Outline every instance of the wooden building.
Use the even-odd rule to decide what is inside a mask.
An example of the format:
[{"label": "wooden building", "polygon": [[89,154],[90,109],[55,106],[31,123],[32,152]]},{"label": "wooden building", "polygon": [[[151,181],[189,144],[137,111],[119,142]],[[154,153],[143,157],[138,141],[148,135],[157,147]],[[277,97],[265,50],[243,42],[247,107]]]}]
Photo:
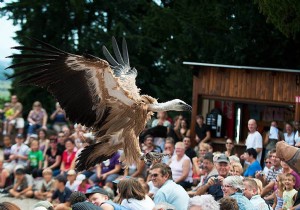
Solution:
[{"label": "wooden building", "polygon": [[[271,121],[276,120],[279,124],[279,128],[284,129],[284,122],[299,121],[300,115],[300,70],[268,68],[222,65],[202,63],[184,62],[185,65],[189,65],[193,70],[193,100],[192,104],[193,108],[192,114],[191,131],[193,137],[195,134],[195,127],[196,115],[201,114],[206,120],[213,128],[213,145],[219,149],[225,148],[224,144],[225,138],[232,138],[238,146],[243,146],[248,133],[247,124],[248,120],[254,118],[258,124],[258,130],[262,133],[269,129]],[[213,125],[219,120],[213,118],[220,114],[222,118],[217,127]]]}]

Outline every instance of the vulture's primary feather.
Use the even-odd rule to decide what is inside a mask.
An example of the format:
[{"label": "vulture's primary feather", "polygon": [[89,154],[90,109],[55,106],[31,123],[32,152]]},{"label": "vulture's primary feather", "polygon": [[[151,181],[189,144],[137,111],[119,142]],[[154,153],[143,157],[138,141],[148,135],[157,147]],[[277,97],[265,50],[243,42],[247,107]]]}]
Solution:
[{"label": "vulture's primary feather", "polygon": [[8,57],[19,59],[23,61],[10,66],[7,68],[16,68],[23,67],[22,71],[17,73],[12,77],[18,77],[22,78],[19,84],[32,84],[47,89],[57,100],[66,112],[69,119],[75,123],[79,123],[93,129],[95,135],[96,143],[85,148],[78,157],[76,165],[77,170],[81,171],[89,168],[109,158],[119,149],[123,149],[125,154],[126,163],[133,163],[138,161],[142,156],[139,145],[138,137],[144,128],[146,123],[150,118],[153,112],[173,110],[178,111],[190,111],[191,107],[181,100],[177,99],[164,103],[157,103],[157,100],[148,95],[140,95],[140,90],[137,88],[135,80],[137,75],[136,69],[130,67],[127,46],[125,39],[122,41],[122,55],[114,37],[112,41],[115,58],[110,54],[106,47],[102,48],[107,61],[90,55],[85,55],[81,56],[65,52],[44,42],[34,39],[30,39],[36,43],[37,47],[18,46],[14,48],[22,51],[22,54],[13,55]]}]

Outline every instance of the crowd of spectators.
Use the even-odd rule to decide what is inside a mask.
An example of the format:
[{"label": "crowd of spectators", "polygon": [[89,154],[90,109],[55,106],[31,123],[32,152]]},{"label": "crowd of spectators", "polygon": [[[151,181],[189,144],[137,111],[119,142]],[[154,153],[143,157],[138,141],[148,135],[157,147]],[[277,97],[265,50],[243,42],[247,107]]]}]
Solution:
[{"label": "crowd of spectators", "polygon": [[125,157],[121,150],[108,159],[85,171],[75,171],[76,159],[84,147],[93,143],[93,133],[86,127],[79,125],[73,125],[68,121],[64,112],[58,104],[55,105],[55,110],[50,116],[51,121],[48,120],[48,115],[40,102],[35,101],[26,121],[22,118],[22,104],[18,101],[17,96],[13,95],[10,103],[6,103],[3,112],[3,155],[0,159],[0,192],[16,198],[33,198],[49,202],[47,209],[100,209],[150,209],[204,210],[233,209],[247,210],[290,209],[300,209],[300,175],[294,171],[283,161],[276,157],[275,142],[286,141],[288,145],[299,146],[300,138],[298,124],[286,124],[284,132],[279,131],[276,122],[272,122],[269,130],[266,134],[264,139],[257,129],[256,121],[251,118],[248,122],[249,133],[246,142],[246,148],[243,154],[239,157],[232,139],[226,139],[223,151],[214,151],[210,143],[211,135],[209,127],[205,125],[203,116],[197,116],[196,131],[196,139],[197,145],[193,148],[188,122],[183,116],[176,116],[173,120],[169,118],[166,112],[160,112],[141,135],[140,142],[141,149],[143,153],[154,152],[164,153],[169,155],[164,157],[161,163],[146,163],[142,160],[125,168],[121,165]]}]

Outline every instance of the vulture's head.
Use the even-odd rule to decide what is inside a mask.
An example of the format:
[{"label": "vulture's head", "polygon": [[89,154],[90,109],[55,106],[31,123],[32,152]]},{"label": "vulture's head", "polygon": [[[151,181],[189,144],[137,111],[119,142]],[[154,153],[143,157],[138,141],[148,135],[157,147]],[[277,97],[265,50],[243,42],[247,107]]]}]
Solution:
[{"label": "vulture's head", "polygon": [[175,100],[172,100],[166,103],[169,103],[170,107],[169,105],[169,110],[178,111],[192,111],[192,107],[184,102],[184,101],[177,99],[173,99]]}]

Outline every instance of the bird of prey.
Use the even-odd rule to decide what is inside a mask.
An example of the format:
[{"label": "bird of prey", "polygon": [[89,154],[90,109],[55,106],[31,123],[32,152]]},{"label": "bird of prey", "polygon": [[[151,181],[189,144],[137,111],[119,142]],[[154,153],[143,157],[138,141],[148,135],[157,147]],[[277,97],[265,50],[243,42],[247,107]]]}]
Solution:
[{"label": "bird of prey", "polygon": [[140,133],[144,130],[146,123],[154,112],[174,110],[175,111],[191,111],[191,106],[180,100],[176,99],[163,103],[159,103],[153,97],[146,95],[141,95],[136,83],[137,70],[130,67],[127,45],[124,37],[122,44],[122,55],[114,37],[112,43],[115,59],[109,52],[104,45],[103,50],[106,60],[87,54],[80,56],[63,51],[42,41],[35,39],[30,39],[35,43],[35,47],[25,46],[12,47],[22,51],[22,53],[9,56],[8,57],[23,60],[6,68],[23,68],[11,77],[22,77],[20,85],[34,85],[44,88],[54,96],[64,110],[71,121],[92,128],[95,136],[95,144],[86,147],[79,156],[76,163],[76,169],[80,171],[87,169],[109,158],[120,149],[124,150],[125,157],[128,164],[137,163],[139,159],[144,157],[140,149],[138,137]]}]

